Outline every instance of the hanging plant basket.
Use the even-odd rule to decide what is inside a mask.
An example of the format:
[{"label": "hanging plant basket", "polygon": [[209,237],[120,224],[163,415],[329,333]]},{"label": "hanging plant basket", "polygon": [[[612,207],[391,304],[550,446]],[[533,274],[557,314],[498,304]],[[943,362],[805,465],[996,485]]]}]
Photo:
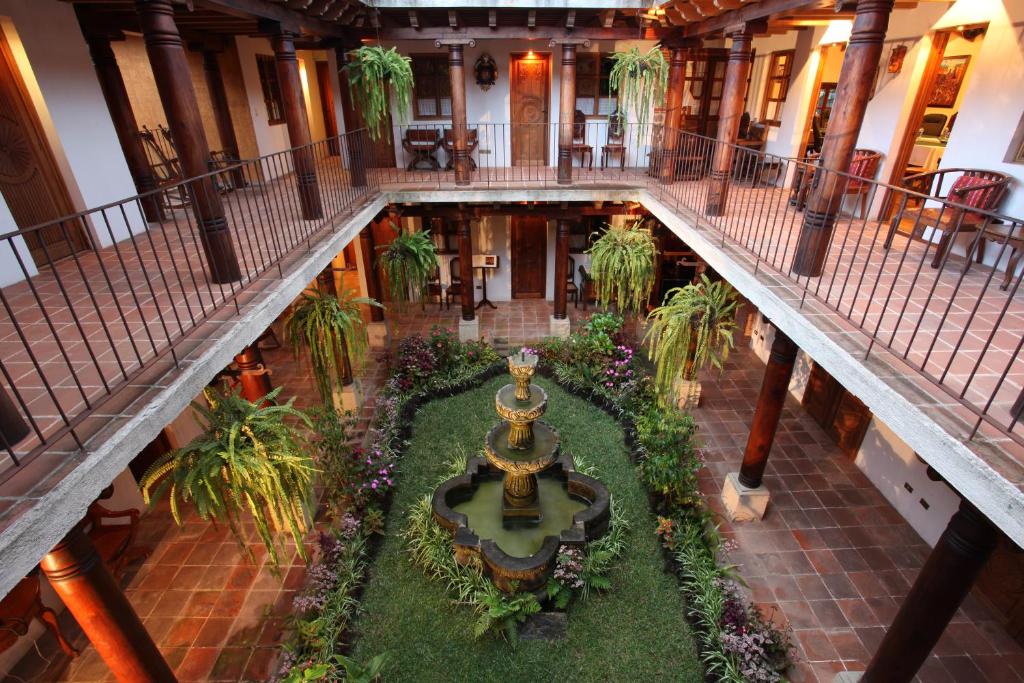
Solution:
[{"label": "hanging plant basket", "polygon": [[401,233],[388,246],[378,247],[381,251],[378,257],[378,263],[384,271],[391,300],[400,306],[406,302],[420,299],[428,283],[434,276],[438,267],[436,247],[428,232],[420,230],[412,233]]},{"label": "hanging plant basket", "polygon": [[668,82],[669,66],[659,46],[654,46],[645,54],[635,47],[625,52],[616,52],[611,55],[613,63],[609,78],[610,91],[617,93],[619,110],[623,118],[631,114],[641,126],[647,122],[652,106],[657,107],[663,103]]},{"label": "hanging plant basket", "polygon": [[396,119],[402,121],[409,109],[414,82],[410,58],[403,56],[394,48],[386,49],[380,46],[363,46],[351,52],[352,59],[348,64],[349,86],[353,104],[361,112],[371,138],[378,139],[388,118],[389,104],[389,93],[394,96],[397,109]]},{"label": "hanging plant basket", "polygon": [[656,244],[650,232],[641,228],[644,220],[640,219],[625,227],[615,227],[609,224],[603,233],[587,251],[591,258],[591,275],[595,284],[598,301],[603,307],[615,302],[623,314],[645,311],[655,280],[655,258],[657,251]]}]

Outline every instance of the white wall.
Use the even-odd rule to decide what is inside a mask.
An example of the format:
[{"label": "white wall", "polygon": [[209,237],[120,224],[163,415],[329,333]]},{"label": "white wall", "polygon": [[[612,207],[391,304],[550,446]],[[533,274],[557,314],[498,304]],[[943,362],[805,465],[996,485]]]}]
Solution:
[{"label": "white wall", "polygon": [[802,145],[804,134],[804,125],[808,109],[817,93],[813,89],[820,56],[818,48],[819,42],[824,34],[824,28],[818,27],[813,29],[807,28],[796,32],[794,60],[787,97],[782,109],[780,127],[770,127],[765,147],[767,153],[785,157],[803,157]]},{"label": "white wall", "polygon": [[[0,241],[0,288],[24,279],[25,273],[30,277],[36,275],[38,271],[26,244],[21,237],[16,236],[9,240]],[[14,219],[2,197],[0,197],[0,229],[3,233],[12,232],[16,228]]]},{"label": "white wall", "polygon": [[284,122],[272,125],[268,123],[266,105],[263,98],[256,59],[257,54],[274,55],[268,39],[237,36],[236,43],[246,92],[248,97],[250,112],[253,123],[259,156],[276,153],[290,148],[287,127]]},{"label": "white wall", "polygon": [[[772,52],[796,48],[799,31],[793,30],[781,35],[755,37],[752,42],[752,48],[756,53],[751,67],[750,90],[746,103],[746,110],[750,115],[752,121],[761,118],[761,111],[764,95],[766,78]],[[769,135],[777,134],[777,127],[772,126],[769,130]]]}]

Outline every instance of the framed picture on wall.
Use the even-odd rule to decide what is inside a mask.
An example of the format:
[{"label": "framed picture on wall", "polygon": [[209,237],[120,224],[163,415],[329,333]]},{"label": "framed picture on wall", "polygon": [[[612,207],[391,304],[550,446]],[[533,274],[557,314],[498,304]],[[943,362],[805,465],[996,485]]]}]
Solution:
[{"label": "framed picture on wall", "polygon": [[953,107],[956,103],[958,94],[966,73],[970,59],[969,55],[944,57],[937,71],[930,101],[928,106],[939,107]]}]

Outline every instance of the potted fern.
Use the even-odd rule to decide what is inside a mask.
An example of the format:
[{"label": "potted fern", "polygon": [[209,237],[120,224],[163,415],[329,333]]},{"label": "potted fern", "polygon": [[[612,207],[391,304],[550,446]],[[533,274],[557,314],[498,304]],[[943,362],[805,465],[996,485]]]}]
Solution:
[{"label": "potted fern", "polygon": [[655,241],[650,231],[643,228],[643,220],[639,219],[625,227],[606,226],[605,231],[586,252],[591,257],[591,276],[594,282],[599,303],[606,307],[612,302],[616,303],[621,313],[626,314],[633,312],[638,314],[646,308],[655,280],[655,260],[657,249]]},{"label": "potted fern", "polygon": [[400,55],[394,47],[387,49],[378,45],[371,46],[365,45],[351,52],[351,60],[347,66],[349,77],[349,86],[353,102],[357,103],[367,127],[370,137],[375,140],[379,138],[388,116],[389,104],[389,91],[394,96],[400,119],[409,110],[414,80],[409,58]]},{"label": "potted fern", "polygon": [[700,385],[695,378],[698,370],[709,365],[721,369],[733,344],[733,335],[738,296],[732,286],[722,280],[713,282],[705,275],[701,275],[699,282],[670,290],[663,305],[656,308],[648,315],[649,329],[646,339],[650,342],[649,357],[656,365],[655,385],[660,399],[665,403],[674,402],[681,408],[696,407],[700,397]]},{"label": "potted fern", "polygon": [[369,346],[365,322],[361,316],[360,304],[382,307],[380,303],[370,298],[355,296],[352,290],[344,289],[337,294],[314,289],[305,291],[285,321],[285,335],[298,359],[306,349],[313,372],[314,379],[324,405],[334,405],[336,393],[345,383],[346,375],[350,373],[349,363],[358,367],[364,358]]},{"label": "potted fern", "polygon": [[384,272],[391,300],[400,306],[406,302],[420,299],[428,282],[434,275],[438,266],[436,246],[427,231],[418,230],[413,232],[402,232],[388,245],[379,247],[378,263]]},{"label": "potted fern", "polygon": [[147,504],[168,492],[172,514],[178,525],[182,523],[180,503],[191,502],[202,519],[225,522],[241,546],[249,552],[241,524],[244,514],[248,513],[274,567],[279,566],[280,556],[274,533],[287,530],[304,560],[306,555],[302,539],[307,530],[308,511],[314,468],[309,448],[301,429],[312,424],[306,415],[293,407],[294,398],[283,405],[272,405],[282,388],[276,388],[265,397],[271,404],[249,402],[240,396],[240,388],[223,392],[208,388],[204,393],[209,407],[195,401],[193,408],[205,431],[185,446],[163,455],[146,470],[139,484]]},{"label": "potted fern", "polygon": [[642,128],[648,119],[652,104],[656,107],[661,105],[664,99],[668,81],[669,66],[660,47],[656,45],[644,54],[636,47],[624,51],[611,54],[612,66],[609,76],[609,84],[611,91],[617,93],[620,113],[623,118],[631,111]]}]

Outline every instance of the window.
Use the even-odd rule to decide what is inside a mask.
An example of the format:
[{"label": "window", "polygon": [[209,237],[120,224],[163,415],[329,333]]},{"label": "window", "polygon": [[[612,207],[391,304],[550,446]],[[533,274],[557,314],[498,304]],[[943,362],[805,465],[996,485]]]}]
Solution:
[{"label": "window", "polygon": [[781,122],[781,111],[788,92],[794,56],[794,50],[772,52],[766,83],[760,118],[770,126],[779,126]]},{"label": "window", "polygon": [[411,55],[414,79],[413,112],[415,119],[426,119],[449,118],[451,114],[451,87],[447,54]]},{"label": "window", "polygon": [[576,108],[588,116],[610,116],[617,108],[617,98],[610,93],[609,78],[612,66],[612,62],[608,53],[586,52],[577,53],[576,78]]},{"label": "window", "polygon": [[273,125],[285,123],[283,103],[280,89],[275,58],[270,55],[264,55],[256,54],[259,78],[267,113],[268,124]]}]

